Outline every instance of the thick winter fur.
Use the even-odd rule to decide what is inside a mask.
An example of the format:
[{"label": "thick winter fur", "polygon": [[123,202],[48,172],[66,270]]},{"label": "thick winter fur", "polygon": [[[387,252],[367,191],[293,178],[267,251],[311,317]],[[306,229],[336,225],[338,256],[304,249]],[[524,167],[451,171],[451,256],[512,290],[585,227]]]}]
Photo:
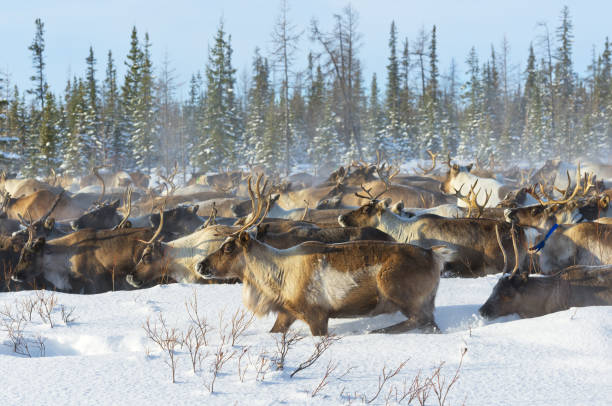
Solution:
[{"label": "thick winter fur", "polygon": [[391,236],[381,231],[371,227],[366,227],[362,228],[356,227],[350,227],[346,228],[342,227],[324,228],[324,229],[308,227],[295,227],[283,233],[273,233],[268,231],[270,224],[263,224],[257,227],[256,238],[278,249],[285,249],[302,243],[308,241],[316,241],[326,243],[338,243],[352,241],[368,240],[389,241],[395,241]]},{"label": "thick winter fur", "polygon": [[549,276],[531,277],[526,273],[518,273],[513,276],[505,275],[500,278],[487,301],[478,311],[485,317],[494,318],[515,313],[524,318],[535,317],[575,307],[612,305],[612,265],[596,266],[589,266],[579,265],[567,268],[560,272]]},{"label": "thick winter fur", "polygon": [[612,216],[612,208],[606,195],[594,196],[584,199],[576,199],[567,203],[544,206],[537,204],[525,207],[506,209],[504,213],[506,220],[520,225],[538,228],[541,230],[549,229],[554,223],[561,224],[573,224],[585,221],[592,221],[598,218]]},{"label": "thick winter fur", "polygon": [[285,332],[297,318],[308,324],[313,335],[327,335],[328,318],[333,317],[349,317],[402,311],[408,320],[380,330],[379,332],[399,333],[417,327],[436,328],[433,315],[435,297],[443,264],[453,252],[439,246],[436,251],[411,245],[386,242],[351,242],[339,244],[327,244],[315,242],[307,242],[285,250],[279,250],[254,239],[245,232],[230,239],[198,265],[198,270],[204,277],[213,278],[240,277],[244,282],[243,299],[246,306],[259,316],[275,311],[279,312],[279,316],[271,332]]},{"label": "thick winter fur", "polygon": [[[573,265],[605,265],[612,264],[612,225],[595,222],[587,222],[571,225],[562,225],[552,234],[539,254],[541,272],[548,273]],[[541,235],[537,241],[545,236]]]},{"label": "thick winter fur", "polygon": [[[446,269],[455,274],[465,277],[473,277],[496,273],[503,268],[503,257],[496,240],[495,225],[498,225],[504,247],[508,252],[512,252],[512,246],[510,232],[511,225],[505,222],[490,219],[446,218],[430,214],[407,218],[399,217],[389,210],[389,200],[378,202],[371,202],[348,214],[339,217],[338,221],[343,226],[363,227],[367,226],[376,228],[392,236],[397,242],[410,243],[425,247],[444,245],[457,251],[458,258],[455,262],[448,264]],[[517,237],[519,252],[519,264],[524,264],[527,258],[527,249],[538,234],[517,226]],[[508,262],[510,267],[514,267],[514,258],[509,255]]]},{"label": "thick winter fur", "polygon": [[[482,191],[478,196],[478,202],[485,202],[485,193],[491,193],[491,196],[485,207],[496,207],[511,189],[494,179],[477,177],[469,172],[472,166],[460,167],[456,164],[451,167],[441,185],[441,190],[445,193],[451,195],[455,193],[455,189],[467,195],[472,185],[477,181],[478,182],[475,188],[476,193],[480,188]],[[461,199],[457,199],[458,206],[462,207],[466,207],[466,203]]]},{"label": "thick winter fur", "polygon": [[155,229],[143,228],[135,229],[105,230],[98,231],[90,229],[81,230],[67,236],[47,241],[43,238],[39,238],[31,245],[23,248],[14,279],[27,282],[41,275],[58,290],[73,293],[99,293],[112,290],[127,289],[132,289],[124,280],[127,273],[132,271],[145,246],[141,241],[150,239]]},{"label": "thick winter fur", "polygon": [[138,286],[147,286],[160,279],[168,278],[183,283],[191,283],[202,282],[201,277],[195,272],[196,264],[221,246],[229,234],[236,231],[238,227],[216,225],[200,230],[186,236],[167,243],[157,243],[146,247],[139,258],[131,280]]},{"label": "thick winter fur", "polygon": [[[8,218],[17,219],[19,214],[24,215],[29,214],[33,219],[37,219],[43,216],[55,202],[57,195],[48,190],[41,190],[29,195],[17,198],[11,198],[6,209]],[[64,194],[59,201],[52,215],[58,220],[72,219],[81,215],[87,208],[70,197]]]}]

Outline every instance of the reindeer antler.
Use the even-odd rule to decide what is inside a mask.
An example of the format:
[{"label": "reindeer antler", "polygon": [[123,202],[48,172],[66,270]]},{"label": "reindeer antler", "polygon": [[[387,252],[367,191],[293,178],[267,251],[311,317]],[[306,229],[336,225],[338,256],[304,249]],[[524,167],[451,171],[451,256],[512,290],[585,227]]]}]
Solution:
[{"label": "reindeer antler", "polygon": [[446,160],[442,163],[444,163],[450,168],[452,167],[451,162],[450,152],[447,152]]},{"label": "reindeer antler", "polygon": [[435,168],[436,166],[436,157],[440,154],[438,153],[435,154],[430,150],[425,151],[430,155],[432,162],[431,168],[423,168],[420,163],[418,164],[417,165],[420,170],[421,170],[423,175],[431,173]]},{"label": "reindeer antler", "polygon": [[507,256],[500,237],[498,224],[495,224],[495,229],[497,241],[499,246],[502,253],[504,264],[502,272],[502,275],[506,273],[507,269]]},{"label": "reindeer antler", "polygon": [[160,222],[158,227],[154,234],[149,241],[145,242],[145,244],[149,245],[153,243],[157,238],[161,232],[162,228],[163,228],[164,218],[164,207],[162,206],[159,211],[160,213]]},{"label": "reindeer antler", "polygon": [[97,166],[92,169],[93,174],[101,181],[102,185],[102,190],[101,194],[99,198],[96,202],[93,203],[97,204],[102,204],[103,198],[105,194],[105,182],[101,175],[99,174],[98,170],[105,166]]},{"label": "reindeer antler", "polygon": [[305,208],[302,216],[300,220],[300,221],[304,221],[307,215],[309,208],[309,201],[305,200],[304,199],[305,207]]},{"label": "reindeer antler", "polygon": [[217,213],[216,204],[213,200],[213,202],[210,216],[201,228],[203,229],[209,227],[207,226],[215,225],[216,223],[216,217]]},{"label": "reindeer antler", "polygon": [[[176,189],[177,187],[175,183],[174,184],[174,179],[178,172],[178,163],[179,162],[175,161],[174,167],[172,172],[167,174],[167,176],[163,176],[160,172],[159,175],[166,184],[167,186],[167,193],[168,195],[172,195]],[[169,185],[169,190],[168,188]]]},{"label": "reindeer antler", "polygon": [[516,238],[516,234],[515,225],[513,222],[510,230],[512,239],[513,248],[515,259],[515,264],[513,269],[510,275],[510,277],[512,277],[518,272],[519,268],[519,256]]},{"label": "reindeer antler", "polygon": [[124,207],[127,205],[126,213],[124,217],[118,225],[113,228],[115,229],[119,229],[124,228],[126,224],[131,213],[131,201],[133,189],[131,186],[128,186],[126,190],[126,195],[127,197],[125,201],[124,199]]},{"label": "reindeer antler", "polygon": [[[230,235],[237,236],[242,232],[246,230],[257,223],[258,225],[267,214],[271,205],[271,198],[264,199],[265,190],[267,186],[268,180],[265,180],[263,187],[264,188],[260,188],[261,180],[264,174],[259,174],[255,185],[257,197],[258,199],[257,204],[257,208],[255,211],[255,197],[251,185],[252,185],[251,180],[253,179],[249,175],[248,182],[248,189],[251,200],[253,211],[251,214],[251,218],[238,230]],[[264,200],[267,200],[265,213],[262,217],[261,213],[264,208]],[[261,219],[258,224],[257,222],[260,217],[261,216]]]}]

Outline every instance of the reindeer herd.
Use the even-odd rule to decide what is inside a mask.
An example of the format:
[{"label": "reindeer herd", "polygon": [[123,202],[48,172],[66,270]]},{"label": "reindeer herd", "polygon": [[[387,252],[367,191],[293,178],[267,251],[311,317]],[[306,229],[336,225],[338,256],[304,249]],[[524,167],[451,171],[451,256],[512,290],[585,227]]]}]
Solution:
[{"label": "reindeer herd", "polygon": [[45,288],[70,293],[95,293],[146,288],[162,283],[243,283],[243,302],[255,315],[278,314],[271,332],[284,332],[298,319],[307,323],[313,335],[327,335],[329,318],[402,312],[408,319],[375,332],[397,333],[416,328],[438,332],[434,316],[435,299],[440,277],[476,277],[503,272],[488,299],[479,312],[489,319],[517,312],[521,317],[534,317],[575,306],[612,305],[612,165],[568,163],[553,159],[541,167],[500,169],[491,158],[488,167],[452,164],[449,154],[441,168],[436,167],[438,155],[428,151],[432,162],[408,175],[379,157],[375,163],[355,162],[323,178],[300,172],[285,178],[264,175],[260,169],[196,176],[180,188],[175,181],[178,168],[159,175],[158,185],[150,188],[146,174],[93,170],[91,175],[78,179],[53,174],[47,179],[9,179],[4,173],[0,177],[0,226],[1,286],[3,291]]}]

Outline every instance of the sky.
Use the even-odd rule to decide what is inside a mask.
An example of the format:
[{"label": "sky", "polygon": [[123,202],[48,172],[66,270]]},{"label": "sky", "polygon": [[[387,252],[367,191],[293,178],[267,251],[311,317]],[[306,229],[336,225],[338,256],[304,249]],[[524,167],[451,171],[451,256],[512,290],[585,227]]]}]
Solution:
[{"label": "sky", "polygon": [[[97,61],[97,80],[103,80],[107,51],[112,50],[120,77],[125,73],[124,62],[129,46],[131,28],[136,26],[141,37],[148,31],[151,40],[154,67],[160,68],[166,54],[179,84],[183,84],[178,96],[186,96],[188,80],[195,71],[203,71],[207,60],[207,52],[221,20],[232,38],[233,62],[239,73],[249,72],[255,48],[259,47],[265,56],[271,49],[271,31],[278,16],[280,0],[236,0],[214,1],[205,0],[141,1],[119,0],[29,0],[25,2],[4,0],[0,17],[0,71],[9,73],[11,82],[22,89],[31,87],[29,77],[33,72],[29,47],[35,34],[34,19],[41,18],[45,25],[46,78],[53,92],[62,92],[68,78],[75,75],[84,77],[87,52],[92,45]],[[583,76],[591,60],[594,45],[599,54],[610,31],[609,18],[612,13],[612,1],[591,1],[515,0],[511,1],[464,0],[430,1],[354,0],[350,3],[359,14],[359,30],[362,34],[361,58],[366,79],[376,72],[380,83],[384,81],[388,52],[389,24],[395,19],[400,39],[414,40],[423,27],[427,32],[436,24],[441,73],[445,73],[454,58],[460,74],[466,71],[465,59],[471,47],[475,47],[482,60],[490,55],[491,44],[499,50],[504,35],[510,44],[510,59],[514,66],[513,75],[516,79],[524,69],[529,44],[543,32],[538,23],[547,23],[551,34],[558,25],[561,8],[568,4],[574,28],[574,69]],[[348,2],[337,0],[289,0],[289,19],[303,33],[296,56],[296,68],[305,68],[307,51],[317,47],[307,38],[311,18],[317,18],[323,30],[331,28],[333,14],[341,12]]]}]

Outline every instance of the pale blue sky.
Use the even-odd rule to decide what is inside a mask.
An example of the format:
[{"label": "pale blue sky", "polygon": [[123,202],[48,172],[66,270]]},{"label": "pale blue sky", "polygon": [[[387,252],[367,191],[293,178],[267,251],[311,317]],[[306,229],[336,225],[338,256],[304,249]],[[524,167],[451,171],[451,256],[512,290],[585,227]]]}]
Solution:
[{"label": "pale blue sky", "polygon": [[[278,12],[279,0],[238,0],[216,1],[175,0],[171,1],[89,0],[37,0],[15,1],[3,0],[0,16],[0,70],[10,72],[12,82],[22,89],[30,86],[29,77],[32,73],[30,53],[27,49],[34,35],[34,19],[40,17],[45,24],[47,80],[54,92],[62,91],[69,74],[83,76],[88,48],[92,45],[98,62],[97,79],[102,81],[107,50],[112,49],[122,79],[124,70],[123,64],[129,45],[130,28],[135,24],[141,34],[148,30],[153,46],[154,65],[158,68],[166,51],[180,81],[186,83],[194,71],[202,70],[206,62],[208,45],[212,40],[222,16],[225,22],[226,31],[231,34],[234,51],[234,65],[240,72],[249,69],[255,47],[259,46],[265,55],[269,50],[271,31]],[[359,14],[363,45],[360,53],[368,80],[375,71],[382,86],[388,54],[387,43],[391,19],[396,21],[400,38],[415,39],[421,27],[429,31],[434,23],[438,30],[438,45],[442,73],[447,70],[451,58],[455,58],[460,72],[465,72],[465,57],[473,44],[482,57],[488,57],[492,43],[498,48],[505,34],[511,47],[511,61],[523,71],[529,44],[538,35],[537,22],[547,22],[552,33],[559,22],[560,11],[565,3],[570,7],[575,37],[574,54],[575,68],[582,76],[590,62],[593,44],[600,53],[605,37],[611,32],[612,1],[596,1],[513,0],[509,1],[474,0],[434,1],[352,0],[352,4]],[[307,50],[314,45],[309,42],[307,33],[310,20],[316,16],[324,30],[330,26],[333,13],[339,12],[349,2],[337,0],[289,0],[291,21],[306,31],[300,45],[303,53],[296,62],[303,68]],[[181,95],[187,91],[184,85]]]}]

